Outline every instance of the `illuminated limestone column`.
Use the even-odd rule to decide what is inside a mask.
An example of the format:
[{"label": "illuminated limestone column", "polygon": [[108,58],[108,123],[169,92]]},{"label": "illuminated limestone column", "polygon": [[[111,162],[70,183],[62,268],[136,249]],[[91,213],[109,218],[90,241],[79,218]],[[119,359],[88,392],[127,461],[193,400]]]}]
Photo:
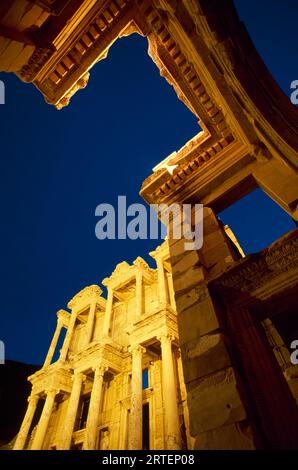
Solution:
[{"label": "illuminated limestone column", "polygon": [[73,384],[72,388],[64,421],[61,431],[59,449],[62,450],[68,450],[71,445],[72,436],[77,415],[78,407],[81,393],[82,385],[84,378],[84,373],[75,373],[72,379],[73,380]]},{"label": "illuminated limestone column", "polygon": [[36,395],[31,395],[28,399],[28,407],[19,432],[13,448],[15,450],[21,450],[24,448],[32,422],[36,409],[39,399],[40,398]]},{"label": "illuminated limestone column", "polygon": [[180,449],[181,443],[179,418],[174,369],[172,350],[172,346],[171,344],[174,338],[169,335],[163,335],[157,339],[161,342],[162,362],[162,373],[163,381],[162,385],[163,391],[163,396],[165,415],[165,425],[166,449],[171,450]]},{"label": "illuminated limestone column", "polygon": [[46,392],[46,398],[43,409],[36,431],[31,448],[33,450],[38,450],[42,449],[43,444],[44,440],[46,434],[53,409],[57,392],[57,390],[50,390]]},{"label": "illuminated limestone column", "polygon": [[142,354],[147,350],[138,344],[137,346],[131,347],[128,351],[132,353],[132,365],[131,388],[131,403],[129,425],[129,450],[142,450]]},{"label": "illuminated limestone column", "polygon": [[97,302],[96,304],[96,299],[95,298],[94,300],[92,300],[90,307],[87,321],[85,329],[85,346],[87,346],[90,342],[92,338],[92,336],[94,325],[95,315]]},{"label": "illuminated limestone column", "polygon": [[104,319],[103,331],[103,335],[104,337],[108,337],[110,332],[110,327],[112,314],[113,300],[113,289],[110,287],[108,287],[108,293],[106,307]]},{"label": "illuminated limestone column", "polygon": [[59,360],[61,361],[65,361],[66,359],[69,348],[73,333],[76,321],[77,315],[77,311],[73,310],[70,316],[69,324],[68,325],[67,330],[61,352]]},{"label": "illuminated limestone column", "polygon": [[140,320],[142,315],[143,297],[143,287],[142,283],[143,281],[142,276],[142,272],[138,270],[137,269],[136,276],[136,281],[135,302],[135,320],[136,322]]},{"label": "illuminated limestone column", "polygon": [[161,258],[160,257],[156,257],[157,270],[158,274],[158,284],[159,302],[163,304],[167,304],[167,289],[165,275],[163,262]]},{"label": "illuminated limestone column", "polygon": [[57,324],[56,329],[51,342],[46,358],[44,363],[44,367],[50,365],[54,355],[57,345],[58,341],[63,325],[62,319],[58,318],[57,320]]},{"label": "illuminated limestone column", "polygon": [[91,396],[86,427],[86,431],[84,445],[84,450],[95,450],[97,438],[97,433],[98,429],[100,408],[102,392],[103,380],[104,372],[108,369],[104,367],[97,367],[93,368],[94,372],[94,379]]}]

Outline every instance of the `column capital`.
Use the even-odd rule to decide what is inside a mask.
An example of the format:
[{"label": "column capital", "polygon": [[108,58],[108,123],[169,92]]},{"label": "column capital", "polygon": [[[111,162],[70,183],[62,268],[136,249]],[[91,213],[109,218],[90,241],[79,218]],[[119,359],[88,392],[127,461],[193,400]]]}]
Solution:
[{"label": "column capital", "polygon": [[86,376],[83,372],[79,371],[74,371],[74,372],[71,378],[72,382],[76,381],[74,380],[79,380],[80,382],[84,382],[86,380]]},{"label": "column capital", "polygon": [[57,326],[62,327],[63,325],[63,318],[62,320],[61,316],[57,316]]},{"label": "column capital", "polygon": [[133,345],[128,348],[128,351],[133,355],[141,355],[146,352],[146,348],[140,345]]},{"label": "column capital", "polygon": [[175,341],[176,337],[174,335],[168,334],[164,334],[160,335],[156,337],[159,342],[160,340],[160,343],[173,343],[171,342]]},{"label": "column capital", "polygon": [[96,367],[92,367],[92,370],[95,374],[96,372],[101,376],[103,376],[105,372],[107,372],[109,368],[110,367],[102,366],[94,366]]},{"label": "column capital", "polygon": [[158,254],[160,255],[155,256],[155,260],[158,267],[160,267],[164,268],[162,255]]},{"label": "column capital", "polygon": [[143,276],[143,271],[142,273],[141,269],[137,269],[135,274],[136,280],[141,280]]},{"label": "column capital", "polygon": [[59,389],[49,388],[50,389],[45,389],[44,392],[45,392],[47,396],[56,396],[60,391]]},{"label": "column capital", "polygon": [[37,403],[39,399],[39,396],[37,395],[30,395],[27,400],[28,403],[33,404]]}]

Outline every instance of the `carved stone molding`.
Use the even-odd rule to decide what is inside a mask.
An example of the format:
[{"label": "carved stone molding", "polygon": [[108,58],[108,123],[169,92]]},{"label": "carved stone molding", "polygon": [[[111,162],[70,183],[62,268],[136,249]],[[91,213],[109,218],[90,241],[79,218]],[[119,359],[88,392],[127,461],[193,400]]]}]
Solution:
[{"label": "carved stone molding", "polygon": [[[288,273],[289,287],[298,282],[298,228],[283,237],[268,248],[257,254],[249,256],[234,265],[225,273],[211,283],[215,288],[219,288],[223,294],[225,288],[233,289],[234,295],[238,292],[251,294],[261,288],[268,286],[268,294],[272,291],[271,286],[272,281],[283,275]],[[285,289],[287,283],[284,279],[280,285],[280,289]]]},{"label": "carved stone molding", "polygon": [[90,302],[100,297],[102,293],[102,289],[99,286],[95,285],[94,285],[86,287],[77,294],[68,302],[68,306],[70,309],[74,309],[81,304],[84,303]]},{"label": "carved stone molding", "polygon": [[51,46],[47,48],[40,47],[36,48],[29,60],[27,64],[17,73],[20,79],[26,82],[33,82],[38,72],[49,59],[53,54],[55,50],[54,46]]}]

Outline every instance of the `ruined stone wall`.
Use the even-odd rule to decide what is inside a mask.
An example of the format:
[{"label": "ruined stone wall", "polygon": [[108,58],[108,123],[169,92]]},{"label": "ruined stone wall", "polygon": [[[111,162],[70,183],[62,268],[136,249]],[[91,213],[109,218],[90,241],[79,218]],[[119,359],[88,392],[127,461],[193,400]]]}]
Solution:
[{"label": "ruined stone wall", "polygon": [[235,254],[222,227],[211,209],[204,207],[204,236],[203,247],[198,251],[185,251],[184,240],[169,240],[176,303],[177,307],[180,344],[183,367],[184,379],[188,396],[188,403],[190,418],[190,433],[196,440],[196,449],[251,449],[255,447],[245,406],[239,391],[239,378],[228,347],[229,339],[226,334],[224,326],[220,324],[214,303],[208,289],[207,281],[221,273],[235,260]]}]

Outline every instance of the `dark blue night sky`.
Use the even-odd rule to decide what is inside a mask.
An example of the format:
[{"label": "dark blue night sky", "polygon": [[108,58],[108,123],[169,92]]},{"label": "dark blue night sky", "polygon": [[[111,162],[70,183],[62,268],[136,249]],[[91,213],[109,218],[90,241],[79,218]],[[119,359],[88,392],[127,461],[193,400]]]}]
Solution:
[{"label": "dark blue night sky", "polygon": [[[1,300],[0,339],[6,343],[6,358],[34,363],[42,363],[55,327],[57,310],[66,307],[67,301],[78,291],[89,284],[99,284],[103,278],[110,275],[117,263],[124,260],[131,262],[139,255],[150,261],[147,253],[157,245],[157,241],[131,240],[101,241],[96,239],[94,231],[96,220],[94,213],[96,206],[103,202],[116,204],[118,195],[127,195],[128,203],[143,202],[138,195],[143,180],[150,174],[154,166],[173,151],[178,149],[199,130],[195,116],[177,99],[174,91],[159,74],[158,70],[147,54],[147,40],[135,35],[117,42],[112,48],[107,59],[99,63],[93,68],[88,86],[73,97],[69,106],[60,111],[46,104],[42,96],[33,85],[26,85],[10,74],[0,74],[6,86],[6,105],[0,106],[1,126],[0,132],[1,144]],[[297,61],[297,0],[278,2],[267,0],[236,0],[236,6],[266,64],[286,94],[290,96],[290,82],[298,78]],[[246,253],[258,251],[294,227],[294,223],[281,209],[258,190],[221,214],[221,219],[233,229]]]}]

